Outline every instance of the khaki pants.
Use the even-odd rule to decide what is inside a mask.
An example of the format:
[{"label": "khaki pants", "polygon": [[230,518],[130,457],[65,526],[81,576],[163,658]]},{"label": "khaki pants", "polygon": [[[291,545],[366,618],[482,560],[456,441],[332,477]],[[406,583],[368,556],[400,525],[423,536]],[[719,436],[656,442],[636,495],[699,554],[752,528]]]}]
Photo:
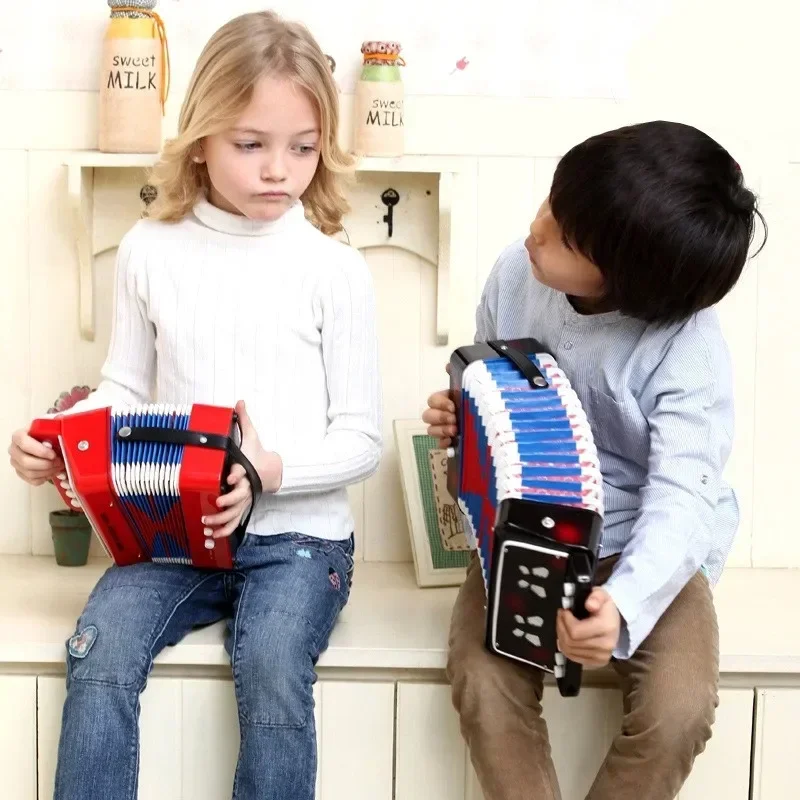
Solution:
[{"label": "khaki pants", "polygon": [[[702,752],[710,736],[718,699],[718,629],[711,593],[706,578],[699,573],[683,589],[630,660],[611,662],[622,682],[624,715],[622,725],[587,796],[587,800],[673,800],[689,774],[696,756]],[[551,757],[546,724],[542,717],[543,672],[489,653],[484,647],[485,595],[479,562],[474,556],[452,612],[447,673],[451,684],[453,701],[485,800],[560,800],[560,792]],[[597,568],[597,583],[607,581],[616,558],[602,559]]]}]

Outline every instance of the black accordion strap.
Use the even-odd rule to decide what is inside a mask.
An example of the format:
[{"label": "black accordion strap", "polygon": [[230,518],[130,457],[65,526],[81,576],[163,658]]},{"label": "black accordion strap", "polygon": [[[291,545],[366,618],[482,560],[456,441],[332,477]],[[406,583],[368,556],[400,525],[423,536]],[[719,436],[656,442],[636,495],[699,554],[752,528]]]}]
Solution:
[{"label": "black accordion strap", "polygon": [[241,532],[245,533],[253,510],[263,489],[260,479],[253,465],[230,436],[187,430],[179,430],[144,426],[146,427],[127,427],[119,430],[117,435],[119,439],[128,442],[152,442],[192,446],[226,451],[234,461],[242,466],[250,483],[252,494],[252,502],[241,524]]},{"label": "black accordion strap", "polygon": [[525,353],[520,350],[513,347],[503,340],[487,341],[488,346],[497,352],[500,356],[509,359],[520,370],[529,383],[534,388],[544,388],[549,384],[541,372]]}]

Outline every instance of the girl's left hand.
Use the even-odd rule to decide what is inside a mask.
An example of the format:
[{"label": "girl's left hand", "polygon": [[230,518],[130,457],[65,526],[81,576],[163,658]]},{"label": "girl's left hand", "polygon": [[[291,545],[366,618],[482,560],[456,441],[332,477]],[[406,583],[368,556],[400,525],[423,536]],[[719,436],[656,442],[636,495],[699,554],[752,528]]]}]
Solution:
[{"label": "girl's left hand", "polygon": [[[213,538],[221,538],[229,536],[235,531],[252,500],[250,483],[246,476],[244,469],[240,464],[234,464],[226,482],[232,487],[229,492],[221,496],[216,502],[220,512],[203,518],[202,522],[205,526],[214,529]],[[261,444],[258,435],[246,410],[244,401],[239,400],[236,405],[242,435],[241,450],[256,470],[262,483],[263,492],[274,493],[281,487],[283,464],[278,453],[266,451]]]}]

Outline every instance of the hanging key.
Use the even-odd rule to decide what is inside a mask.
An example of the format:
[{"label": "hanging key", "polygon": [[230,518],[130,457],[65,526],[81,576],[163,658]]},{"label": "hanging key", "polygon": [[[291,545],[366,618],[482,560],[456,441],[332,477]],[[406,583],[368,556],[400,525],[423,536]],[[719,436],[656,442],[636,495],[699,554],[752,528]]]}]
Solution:
[{"label": "hanging key", "polygon": [[383,221],[387,223],[388,227],[388,237],[392,238],[393,230],[393,207],[398,203],[400,198],[398,192],[391,188],[387,188],[381,195],[381,200],[387,207],[387,214],[383,216]]}]

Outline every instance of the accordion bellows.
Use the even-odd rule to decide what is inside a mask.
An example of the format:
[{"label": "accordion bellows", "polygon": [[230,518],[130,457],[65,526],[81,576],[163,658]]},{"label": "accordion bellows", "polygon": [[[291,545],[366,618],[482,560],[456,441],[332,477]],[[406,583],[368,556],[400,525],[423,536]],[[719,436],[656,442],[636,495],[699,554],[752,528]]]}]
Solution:
[{"label": "accordion bellows", "polygon": [[[101,408],[55,418],[36,419],[29,432],[33,438],[51,444],[64,461],[66,472],[58,477],[56,486],[67,506],[83,510],[113,561],[120,567],[145,561],[218,569],[232,569],[233,557],[262,487],[255,471],[239,448],[240,434],[234,409],[200,404],[181,406],[153,404],[122,408]],[[230,538],[214,539],[200,519],[217,511],[216,500],[230,488],[226,480],[234,463],[241,463],[251,483],[254,499],[244,521]]]},{"label": "accordion bellows", "polygon": [[590,426],[577,395],[551,355],[534,339],[510,342],[496,341],[460,348],[451,356],[451,389],[456,403],[460,434],[451,449],[447,483],[461,510],[480,560],[487,596],[486,645],[494,653],[554,673],[562,695],[576,695],[580,689],[581,667],[567,660],[557,647],[555,628],[557,609],[570,607],[576,616],[586,616],[583,604],[590,591],[602,532],[603,499],[602,478]]}]

